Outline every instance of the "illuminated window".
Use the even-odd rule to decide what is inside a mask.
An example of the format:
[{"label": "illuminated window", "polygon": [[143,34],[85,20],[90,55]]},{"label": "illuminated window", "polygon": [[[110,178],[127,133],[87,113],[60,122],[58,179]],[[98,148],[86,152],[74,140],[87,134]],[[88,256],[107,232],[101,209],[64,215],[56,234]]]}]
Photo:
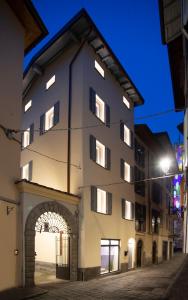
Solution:
[{"label": "illuminated window", "polygon": [[97,61],[95,59],[95,68],[100,74],[104,79],[104,70],[103,69]]},{"label": "illuminated window", "polygon": [[107,211],[107,196],[106,191],[102,190],[98,188],[97,189],[97,212],[104,213],[108,212]]},{"label": "illuminated window", "polygon": [[124,163],[124,180],[128,182],[132,181],[131,180],[131,170],[130,165],[125,162]]},{"label": "illuminated window", "polygon": [[49,130],[52,126],[53,128],[54,120],[54,106],[48,110],[45,115],[45,131]]},{"label": "illuminated window", "polygon": [[32,100],[30,100],[25,104],[24,108],[24,112],[26,112],[32,105]]},{"label": "illuminated window", "polygon": [[105,167],[105,146],[97,140],[96,141],[96,162],[100,165],[104,167]]},{"label": "illuminated window", "polygon": [[134,218],[134,203],[133,203],[130,201],[123,199],[122,200],[122,217],[128,220],[133,220]]},{"label": "illuminated window", "polygon": [[46,85],[46,89],[49,89],[55,82],[55,75],[54,75],[47,81]]},{"label": "illuminated window", "polygon": [[125,98],[127,97],[123,96],[123,102],[126,106],[129,110],[130,108],[130,102]]},{"label": "illuminated window", "polygon": [[31,181],[32,177],[32,161],[31,161],[25,165],[21,168],[21,178],[24,179]]},{"label": "illuminated window", "polygon": [[105,120],[105,105],[103,100],[96,94],[96,104],[95,102],[96,106],[96,115],[103,123]]},{"label": "illuminated window", "polygon": [[130,130],[124,123],[124,141],[127,145],[131,146],[131,135]]},{"label": "illuminated window", "polygon": [[24,130],[23,137],[23,145],[22,143],[23,148],[27,147],[30,143],[30,128],[28,128],[25,132]]}]

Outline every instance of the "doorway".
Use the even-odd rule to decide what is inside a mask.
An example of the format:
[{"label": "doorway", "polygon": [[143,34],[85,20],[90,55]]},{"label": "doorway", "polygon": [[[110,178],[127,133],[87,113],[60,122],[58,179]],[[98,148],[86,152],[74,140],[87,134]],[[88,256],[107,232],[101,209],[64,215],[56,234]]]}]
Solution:
[{"label": "doorway", "polygon": [[162,251],[163,259],[164,261],[168,259],[168,242],[167,241],[163,241],[162,247]]},{"label": "doorway", "polygon": [[58,214],[54,212],[46,212],[38,218],[36,223],[35,230],[36,231],[35,238],[35,282],[36,284],[49,282],[54,281],[57,279],[70,279],[70,266],[69,257],[70,257],[69,250],[70,252],[69,234],[70,230],[66,222],[63,217]]},{"label": "doorway", "polygon": [[157,263],[157,245],[156,241],[153,241],[152,250],[152,263],[155,264]]},{"label": "doorway", "polygon": [[143,244],[142,240],[139,240],[137,243],[137,267],[141,267],[142,265],[142,258]]},{"label": "doorway", "polygon": [[134,254],[135,242],[133,238],[130,238],[128,242],[128,269],[130,269],[134,268]]}]

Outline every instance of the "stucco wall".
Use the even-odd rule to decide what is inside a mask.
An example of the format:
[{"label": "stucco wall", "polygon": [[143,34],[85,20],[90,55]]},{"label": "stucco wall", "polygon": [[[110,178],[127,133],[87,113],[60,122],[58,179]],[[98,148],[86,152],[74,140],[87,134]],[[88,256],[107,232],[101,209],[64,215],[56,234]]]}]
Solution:
[{"label": "stucco wall", "polygon": [[[2,202],[1,199],[7,200],[18,201],[19,195],[14,184],[15,180],[19,179],[20,173],[20,146],[16,143],[7,139],[0,128],[0,138],[1,142],[0,153],[0,232],[1,241],[0,246],[0,290],[16,286],[20,284],[21,269],[18,262],[21,253],[17,256],[14,255],[14,249],[18,249],[17,232],[18,228],[17,219],[17,206],[8,202]],[[22,78],[22,66],[24,46],[24,30],[16,17],[5,1],[0,1],[0,34],[1,38],[0,57],[0,87],[0,124],[8,128],[19,129],[21,125]],[[7,206],[14,208],[7,216]]]}]

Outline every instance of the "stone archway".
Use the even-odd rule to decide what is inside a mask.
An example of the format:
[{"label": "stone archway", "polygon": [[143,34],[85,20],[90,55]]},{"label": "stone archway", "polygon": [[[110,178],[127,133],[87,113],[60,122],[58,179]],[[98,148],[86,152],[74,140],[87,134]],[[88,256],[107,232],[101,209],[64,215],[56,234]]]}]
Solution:
[{"label": "stone archway", "polygon": [[43,213],[48,212],[54,212],[60,215],[64,218],[71,230],[70,241],[70,280],[73,281],[77,280],[78,253],[78,229],[76,217],[63,205],[59,203],[54,201],[44,202],[34,207],[27,218],[25,229],[25,286],[35,286],[34,280],[35,264],[35,226],[38,219]]}]

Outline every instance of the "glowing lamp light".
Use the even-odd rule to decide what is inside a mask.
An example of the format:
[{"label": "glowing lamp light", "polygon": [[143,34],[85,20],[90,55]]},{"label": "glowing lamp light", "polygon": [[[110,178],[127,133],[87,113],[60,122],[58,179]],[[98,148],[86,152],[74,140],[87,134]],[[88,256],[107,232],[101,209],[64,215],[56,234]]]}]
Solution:
[{"label": "glowing lamp light", "polygon": [[162,159],[161,160],[159,164],[162,171],[166,174],[167,174],[170,168],[171,162],[171,160],[167,157]]}]

